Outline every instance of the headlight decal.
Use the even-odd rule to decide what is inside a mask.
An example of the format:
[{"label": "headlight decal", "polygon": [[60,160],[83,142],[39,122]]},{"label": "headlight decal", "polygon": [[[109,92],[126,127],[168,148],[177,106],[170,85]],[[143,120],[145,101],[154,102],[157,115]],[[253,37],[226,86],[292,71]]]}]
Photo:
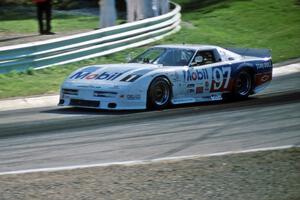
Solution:
[{"label": "headlight decal", "polygon": [[120,81],[127,82],[133,82],[142,76],[143,75],[130,74],[132,75],[129,75],[120,80]]}]

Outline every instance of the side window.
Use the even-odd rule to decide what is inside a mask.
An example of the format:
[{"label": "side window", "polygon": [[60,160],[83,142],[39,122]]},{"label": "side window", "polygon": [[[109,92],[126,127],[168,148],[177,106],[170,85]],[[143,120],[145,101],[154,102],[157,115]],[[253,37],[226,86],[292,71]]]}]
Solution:
[{"label": "side window", "polygon": [[189,50],[177,49],[169,49],[158,59],[156,63],[161,64],[165,66],[181,66],[188,65],[189,61],[191,60],[193,55],[194,55],[194,51]]},{"label": "side window", "polygon": [[176,66],[181,66],[188,65],[188,64],[193,56],[195,52],[191,50],[179,50],[178,52],[178,56],[177,54],[175,58],[176,60]]},{"label": "side window", "polygon": [[209,51],[198,51],[192,63],[194,64],[192,65],[202,65],[209,64],[217,62],[216,61],[214,54],[212,50],[207,50]]}]

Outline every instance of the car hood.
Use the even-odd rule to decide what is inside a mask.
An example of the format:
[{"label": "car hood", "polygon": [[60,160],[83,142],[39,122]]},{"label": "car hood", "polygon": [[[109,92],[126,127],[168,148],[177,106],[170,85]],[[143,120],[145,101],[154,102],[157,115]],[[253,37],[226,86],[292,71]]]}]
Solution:
[{"label": "car hood", "polygon": [[131,81],[126,81],[128,77],[133,79],[135,77],[139,78],[150,72],[160,68],[160,65],[147,64],[129,63],[127,64],[117,64],[97,65],[89,66],[81,68],[72,73],[65,81],[65,84],[69,83],[77,84],[81,84],[96,85],[100,83],[103,84],[111,84],[124,82],[125,83]]}]

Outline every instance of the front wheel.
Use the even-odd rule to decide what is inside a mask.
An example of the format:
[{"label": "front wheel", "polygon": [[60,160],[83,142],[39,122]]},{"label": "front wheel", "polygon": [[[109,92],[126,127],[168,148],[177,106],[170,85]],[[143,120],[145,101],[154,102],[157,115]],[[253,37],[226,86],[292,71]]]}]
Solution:
[{"label": "front wheel", "polygon": [[148,103],[148,108],[153,109],[162,109],[166,107],[170,104],[171,92],[171,87],[168,80],[166,78],[162,77],[157,77],[159,78],[155,78],[150,85],[148,91],[148,98],[147,105]]},{"label": "front wheel", "polygon": [[235,98],[242,99],[246,99],[250,94],[252,90],[253,82],[252,76],[251,75],[248,71],[244,70],[238,73],[234,86],[233,95],[234,93]]}]

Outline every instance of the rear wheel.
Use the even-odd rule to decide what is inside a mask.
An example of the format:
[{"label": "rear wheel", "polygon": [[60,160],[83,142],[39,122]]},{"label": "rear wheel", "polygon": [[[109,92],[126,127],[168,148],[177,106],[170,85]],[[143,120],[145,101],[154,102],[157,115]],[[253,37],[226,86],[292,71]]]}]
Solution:
[{"label": "rear wheel", "polygon": [[171,87],[168,80],[166,78],[162,77],[157,77],[159,78],[155,78],[150,85],[148,91],[148,98],[147,105],[148,103],[148,108],[153,109],[162,109],[166,107],[170,104],[171,92]]},{"label": "rear wheel", "polygon": [[249,96],[252,91],[253,80],[251,75],[248,71],[244,70],[242,70],[238,75],[235,82],[234,87],[233,93],[235,97],[236,98],[241,99],[245,99]]}]

